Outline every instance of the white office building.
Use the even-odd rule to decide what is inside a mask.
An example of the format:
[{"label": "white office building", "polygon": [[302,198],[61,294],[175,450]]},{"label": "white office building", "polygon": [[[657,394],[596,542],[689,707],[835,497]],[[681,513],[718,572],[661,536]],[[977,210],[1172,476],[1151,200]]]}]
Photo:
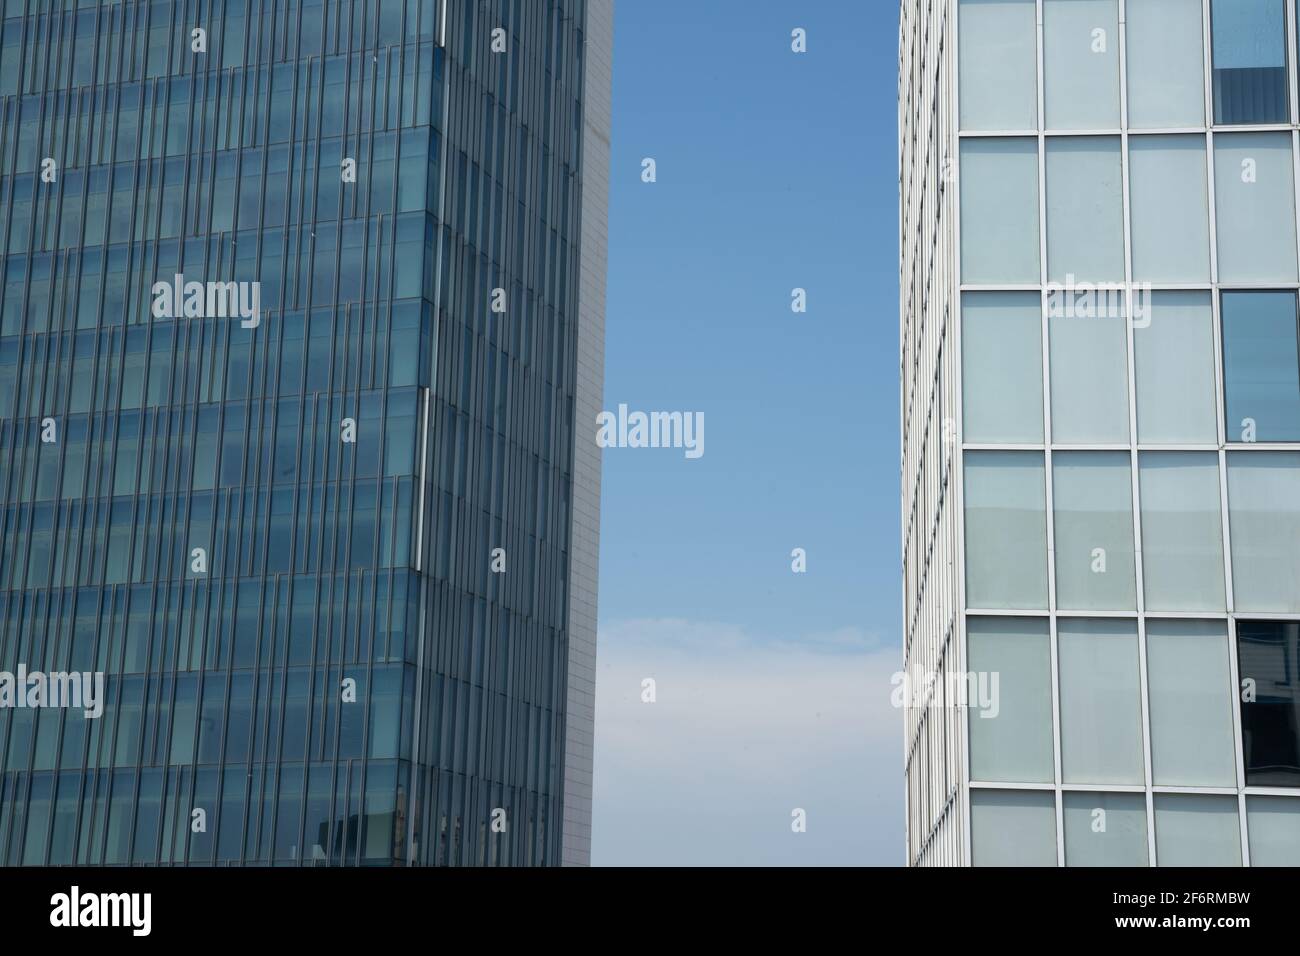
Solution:
[{"label": "white office building", "polygon": [[900,16],[900,309],[905,657],[911,703],[906,712],[907,859],[910,865],[1300,865],[1300,344],[1296,198],[1300,151],[1295,0],[902,0]]}]

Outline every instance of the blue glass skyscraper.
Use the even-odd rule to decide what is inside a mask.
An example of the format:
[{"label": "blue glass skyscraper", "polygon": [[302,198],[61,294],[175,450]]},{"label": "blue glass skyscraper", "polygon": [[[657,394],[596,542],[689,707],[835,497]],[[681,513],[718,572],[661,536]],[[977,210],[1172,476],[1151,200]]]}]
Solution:
[{"label": "blue glass skyscraper", "polygon": [[[593,430],[601,392],[612,3],[608,0],[116,0],[6,0],[0,39],[0,864],[432,865],[585,863],[588,856],[600,463]],[[102,714],[53,703],[26,675],[103,675]]]}]

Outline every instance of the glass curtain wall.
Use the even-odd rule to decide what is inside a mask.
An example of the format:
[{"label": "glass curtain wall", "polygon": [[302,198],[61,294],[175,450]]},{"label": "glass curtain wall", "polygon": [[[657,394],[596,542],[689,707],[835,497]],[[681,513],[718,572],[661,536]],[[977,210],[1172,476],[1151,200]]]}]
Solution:
[{"label": "glass curtain wall", "polygon": [[962,479],[966,663],[969,671],[1002,677],[999,713],[968,712],[970,859],[975,865],[1300,865],[1300,722],[1295,695],[1300,609],[1300,314],[1297,303],[1295,4],[1287,0],[1115,0],[958,0],[958,152],[961,391],[959,459]]}]

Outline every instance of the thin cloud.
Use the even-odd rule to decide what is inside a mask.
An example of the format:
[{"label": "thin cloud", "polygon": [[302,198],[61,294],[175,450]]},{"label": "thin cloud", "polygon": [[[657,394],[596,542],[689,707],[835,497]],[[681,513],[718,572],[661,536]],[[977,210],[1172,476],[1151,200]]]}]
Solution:
[{"label": "thin cloud", "polygon": [[[901,653],[852,628],[794,639],[758,638],[730,624],[669,619],[614,621],[601,628],[596,703],[595,805],[593,863],[600,865],[852,864],[901,862],[903,856],[901,713],[890,705],[890,676],[900,668]],[[808,831],[799,835],[790,831],[791,811],[797,807],[807,811]],[[655,703],[642,702],[642,681],[654,679]]]}]

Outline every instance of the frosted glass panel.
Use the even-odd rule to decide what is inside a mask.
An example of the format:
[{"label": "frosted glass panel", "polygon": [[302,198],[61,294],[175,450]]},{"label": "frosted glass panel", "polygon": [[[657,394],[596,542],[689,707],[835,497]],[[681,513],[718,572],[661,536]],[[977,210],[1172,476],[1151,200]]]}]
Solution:
[{"label": "frosted glass panel", "polygon": [[1032,130],[1037,128],[1036,77],[1037,73],[1035,0],[959,0],[959,55],[960,123],[963,130]]},{"label": "frosted glass panel", "polygon": [[1038,293],[964,293],[962,324],[964,441],[978,443],[1043,442],[1043,392],[1041,336],[1042,302]]},{"label": "frosted glass panel", "polygon": [[1237,797],[1233,796],[1173,794],[1156,794],[1154,798],[1157,862],[1158,866],[1241,866],[1240,832]]},{"label": "frosted glass panel", "polygon": [[1300,866],[1300,799],[1289,797],[1263,796],[1247,797],[1247,816],[1251,866]]},{"label": "frosted glass panel", "polygon": [[1141,794],[1090,792],[1068,792],[1063,794],[1065,860],[1066,866],[1148,866],[1148,854],[1145,799]]},{"label": "frosted glass panel", "polygon": [[1031,618],[990,618],[967,616],[968,670],[977,675],[987,675],[985,687],[994,690],[994,707],[968,709],[972,779],[988,782],[1052,782],[1054,775],[1051,693],[1050,641],[1047,620]]},{"label": "frosted glass panel", "polygon": [[1052,439],[1054,443],[1127,443],[1129,439],[1127,324],[1122,312],[1082,317],[1051,313],[1049,301],[1049,332],[1052,408]]},{"label": "frosted glass panel", "polygon": [[1202,126],[1204,119],[1204,56],[1202,30],[1203,14],[1201,0],[1128,0],[1126,8],[1127,23],[1129,123],[1132,128],[1169,128]]},{"label": "frosted glass panel", "polygon": [[1139,282],[1181,283],[1208,282],[1210,277],[1208,191],[1205,137],[1197,135],[1139,136],[1130,138],[1130,195],[1133,247],[1133,276]]},{"label": "frosted glass panel", "polygon": [[1172,621],[1147,620],[1147,655],[1152,759],[1154,784],[1162,786],[1236,786],[1236,773],[1232,710],[1233,706],[1226,624],[1220,621]]},{"label": "frosted glass panel", "polygon": [[1053,456],[1057,606],[1067,610],[1136,610],[1136,596],[1130,454],[1123,452],[1059,452]]},{"label": "frosted glass panel", "polygon": [[1063,618],[1058,620],[1062,769],[1064,783],[1087,784],[1143,784],[1144,776],[1139,657],[1136,621],[1103,619],[1093,620]]},{"label": "frosted glass panel", "polygon": [[1145,604],[1148,611],[1223,611],[1226,607],[1218,454],[1210,453],[1156,452],[1139,455],[1139,474],[1142,508],[1143,573]]},{"label": "frosted glass panel", "polygon": [[1061,137],[1049,139],[1046,146],[1047,253],[1050,280],[1067,285],[1098,281],[1120,282],[1124,280],[1123,205],[1119,137]]},{"label": "frosted glass panel", "polygon": [[1035,284],[1040,281],[1039,252],[1038,177],[1037,140],[1025,138],[962,139],[960,150],[961,236],[962,281],[971,284]]},{"label": "frosted glass panel", "polygon": [[1222,282],[1297,281],[1295,210],[1291,134],[1285,132],[1217,134],[1215,138],[1216,223],[1218,250],[1219,277]]},{"label": "frosted glass panel", "polygon": [[972,862],[975,866],[1023,866],[1048,867],[1057,865],[1055,800],[1052,792],[1032,791],[1006,791],[977,789],[971,792]]},{"label": "frosted glass panel", "polygon": [[1081,129],[1114,128],[1119,127],[1119,40],[1117,0],[1043,0],[1045,110],[1048,129]]},{"label": "frosted glass panel", "polygon": [[1300,452],[1236,452],[1228,456],[1228,482],[1231,544],[1235,606],[1238,611],[1300,612]]},{"label": "frosted glass panel", "polygon": [[966,590],[967,607],[998,609],[1047,609],[1047,561],[1044,456],[1040,453],[985,451],[965,454]]},{"label": "frosted glass panel", "polygon": [[[1134,338],[1138,435],[1142,443],[1217,443],[1213,314],[1208,292],[1162,292],[1150,294],[1145,316],[1137,303],[1134,309]],[[1135,303],[1149,297],[1135,295]]]}]

